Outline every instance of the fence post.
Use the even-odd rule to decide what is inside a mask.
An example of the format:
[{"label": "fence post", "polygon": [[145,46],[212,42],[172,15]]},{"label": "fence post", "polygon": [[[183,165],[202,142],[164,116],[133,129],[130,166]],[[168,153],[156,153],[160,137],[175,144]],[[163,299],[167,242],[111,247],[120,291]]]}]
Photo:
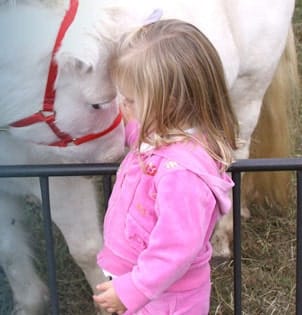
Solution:
[{"label": "fence post", "polygon": [[301,271],[302,265],[302,171],[297,171],[297,208],[296,237],[296,315],[302,315],[302,269]]},{"label": "fence post", "polygon": [[46,176],[41,176],[40,179],[42,206],[44,232],[46,244],[47,263],[48,271],[48,279],[50,292],[51,306],[51,315],[59,315],[59,307],[57,287],[56,280],[57,279],[56,274],[56,267],[54,250],[54,246],[52,228],[52,224],[50,207],[49,192],[49,178]]},{"label": "fence post", "polygon": [[233,188],[233,238],[234,250],[233,248],[234,254],[234,315],[241,315],[242,310],[241,291],[241,203],[240,199],[241,189],[241,173],[233,171],[232,174],[232,178],[235,184]]}]

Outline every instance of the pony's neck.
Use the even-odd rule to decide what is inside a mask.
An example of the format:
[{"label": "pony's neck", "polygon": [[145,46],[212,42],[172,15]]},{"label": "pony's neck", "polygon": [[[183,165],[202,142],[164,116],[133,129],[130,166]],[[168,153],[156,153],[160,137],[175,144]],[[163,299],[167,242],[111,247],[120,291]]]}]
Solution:
[{"label": "pony's neck", "polygon": [[0,11],[0,22],[1,44],[5,49],[0,50],[0,61],[1,73],[0,84],[3,97],[1,97],[0,102],[1,111],[0,126],[7,124],[31,114],[40,109],[44,91],[52,48],[60,22],[64,14],[64,10],[51,9],[38,5],[29,5],[20,3],[17,6],[4,8]]}]

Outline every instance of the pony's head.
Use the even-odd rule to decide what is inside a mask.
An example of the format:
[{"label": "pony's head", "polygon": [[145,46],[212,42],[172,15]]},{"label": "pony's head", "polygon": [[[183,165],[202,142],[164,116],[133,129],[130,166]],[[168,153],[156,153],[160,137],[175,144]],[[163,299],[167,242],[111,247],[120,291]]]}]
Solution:
[{"label": "pony's head", "polygon": [[[87,33],[87,37],[75,43],[75,47],[83,46],[79,51],[69,51],[63,46],[56,56],[56,60],[58,64],[58,76],[55,84],[56,94],[55,104],[56,116],[56,123],[60,130],[66,132],[75,139],[80,141],[86,137],[89,140],[77,146],[77,153],[85,158],[79,157],[80,160],[89,161],[107,162],[117,159],[123,152],[124,135],[123,124],[120,120],[116,123],[115,122],[119,114],[119,110],[115,100],[116,92],[108,74],[107,63],[109,56],[110,48],[100,44],[95,38],[90,38]],[[95,137],[98,133],[101,137]]]},{"label": "pony's head", "polygon": [[[59,141],[57,134],[45,123],[36,123],[19,127],[13,123],[26,119],[41,110],[51,50],[58,32],[58,27],[69,4],[69,0],[56,0],[57,6],[46,5],[47,0],[32,0],[16,6],[12,10],[8,7],[1,12],[1,20],[2,29],[14,29],[14,35],[4,36],[4,46],[10,49],[4,55],[3,67],[15,80],[4,80],[1,99],[1,106],[6,115],[1,117],[0,123],[10,125],[11,134],[26,141],[44,145],[43,151],[55,151],[60,156],[64,156],[68,160],[83,162],[104,162],[116,160],[124,151],[124,129],[122,123],[114,124],[119,113],[119,109],[115,101],[116,90],[110,79],[108,68],[108,62],[114,46],[124,32],[153,21],[152,13],[155,9],[149,9],[141,13],[130,7],[112,6],[112,2],[107,1],[109,6],[105,6],[106,1],[92,0],[79,1],[79,6],[74,19],[68,29],[55,55],[58,71],[54,86],[56,92],[54,104],[55,116],[55,125],[57,129],[75,139],[97,134],[110,129],[106,134],[94,140],[78,145],[71,144],[66,147],[51,147],[47,150],[47,145]],[[3,76],[8,79],[8,74]],[[110,128],[113,123],[115,128]]]},{"label": "pony's head", "polygon": [[[119,110],[115,101],[116,91],[109,74],[108,63],[116,42],[125,31],[138,27],[145,23],[149,23],[158,18],[160,12],[137,17],[131,13],[128,7],[104,7],[96,8],[96,1],[90,1],[94,8],[90,7],[88,2],[83,3],[76,20],[71,26],[56,56],[59,71],[56,83],[56,105],[57,117],[56,121],[61,130],[66,131],[75,138],[105,130],[110,126],[118,114]],[[114,149],[114,155],[119,154],[123,147],[123,127],[119,126],[104,137],[96,141],[96,148],[104,147],[107,137]],[[106,153],[106,160],[110,160],[113,153]],[[93,143],[84,145],[94,147]],[[115,147],[118,142],[119,150]],[[109,146],[105,145],[107,150]]]},{"label": "pony's head", "polygon": [[[55,57],[58,68],[58,73],[55,84],[56,96],[55,100],[56,126],[63,132],[80,142],[84,139],[84,143],[74,147],[73,143],[65,149],[60,149],[63,153],[73,150],[75,159],[83,161],[95,162],[93,161],[103,162],[115,160],[123,153],[124,146],[124,134],[123,123],[118,119],[119,110],[115,101],[116,91],[111,81],[108,69],[108,60],[117,39],[115,20],[110,18],[118,10],[97,9],[95,1],[80,2],[76,18],[68,30]],[[50,139],[43,142],[50,143],[56,136],[48,130]],[[98,133],[101,137],[95,137]]]}]

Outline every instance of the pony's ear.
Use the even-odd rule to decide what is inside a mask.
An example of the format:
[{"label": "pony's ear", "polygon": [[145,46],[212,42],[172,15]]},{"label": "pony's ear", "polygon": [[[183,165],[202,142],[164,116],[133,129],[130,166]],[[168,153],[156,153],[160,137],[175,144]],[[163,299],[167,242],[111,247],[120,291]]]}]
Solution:
[{"label": "pony's ear", "polygon": [[80,73],[84,73],[95,70],[101,58],[104,62],[109,55],[114,45],[124,33],[140,27],[143,25],[159,20],[163,14],[162,10],[146,8],[144,12],[140,12],[136,7],[127,6],[109,7],[104,6],[98,9],[92,14],[88,7],[83,6],[78,18],[70,27],[55,58],[59,66],[60,71],[66,69],[80,71]]},{"label": "pony's ear", "polygon": [[74,23],[69,29],[64,38],[62,42],[61,46],[56,54],[55,59],[59,67],[59,69],[63,70],[68,69],[69,71],[72,70],[82,73],[86,73],[95,70],[97,66],[100,59],[100,55],[102,48],[99,39],[95,34],[95,29],[86,27],[79,23]]},{"label": "pony's ear", "polygon": [[90,59],[86,56],[76,55],[75,53],[66,51],[60,51],[56,54],[55,59],[58,65],[60,72],[65,71],[67,71],[71,73],[73,72],[85,74],[86,73],[92,72],[93,70],[96,66],[97,61]]}]

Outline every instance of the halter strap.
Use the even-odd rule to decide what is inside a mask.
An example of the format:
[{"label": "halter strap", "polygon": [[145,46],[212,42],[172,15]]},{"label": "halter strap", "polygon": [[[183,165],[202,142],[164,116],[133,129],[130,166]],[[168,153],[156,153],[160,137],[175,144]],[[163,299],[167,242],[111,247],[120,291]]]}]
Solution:
[{"label": "halter strap", "polygon": [[24,127],[29,126],[33,124],[43,122],[47,123],[56,135],[56,136],[60,138],[65,137],[66,133],[60,132],[57,133],[56,128],[53,129],[52,126],[55,122],[55,117],[54,104],[56,92],[54,86],[57,75],[58,69],[57,63],[55,61],[54,57],[60,46],[66,32],[69,27],[74,19],[77,11],[78,5],[78,0],[71,0],[69,8],[66,12],[57,35],[55,43],[52,51],[47,80],[44,96],[42,110],[37,112],[32,115],[22,119],[10,124],[10,126],[15,127]]},{"label": "halter strap", "polygon": [[122,119],[120,111],[111,125],[103,131],[86,135],[75,139],[70,136],[69,134],[62,131],[57,127],[55,119],[56,117],[56,113],[54,109],[54,105],[56,94],[54,86],[57,77],[58,67],[54,57],[60,46],[67,30],[72,23],[76,15],[78,7],[78,0],[70,0],[69,8],[66,12],[60,26],[52,52],[51,59],[48,72],[48,76],[43,101],[42,110],[39,111],[25,118],[19,120],[10,124],[11,127],[18,127],[16,128],[24,127],[43,122],[46,123],[53,132],[60,140],[54,142],[49,144],[51,146],[65,147],[71,144],[78,145],[101,137],[109,133],[119,125]]},{"label": "halter strap", "polygon": [[65,147],[69,145],[70,144],[78,145],[97,139],[102,137],[109,133],[113,130],[118,127],[122,120],[122,115],[120,111],[117,116],[110,126],[104,130],[97,133],[93,133],[85,135],[84,136],[72,139],[62,139],[48,145],[53,146]]},{"label": "halter strap", "polygon": [[57,35],[55,43],[52,51],[50,67],[49,68],[48,77],[44,96],[43,107],[43,111],[49,111],[54,112],[54,104],[56,92],[54,86],[57,75],[58,70],[58,66],[54,59],[54,57],[59,48],[67,30],[72,23],[76,15],[78,7],[78,0],[70,0],[70,4],[69,8],[66,12],[64,17]]}]

